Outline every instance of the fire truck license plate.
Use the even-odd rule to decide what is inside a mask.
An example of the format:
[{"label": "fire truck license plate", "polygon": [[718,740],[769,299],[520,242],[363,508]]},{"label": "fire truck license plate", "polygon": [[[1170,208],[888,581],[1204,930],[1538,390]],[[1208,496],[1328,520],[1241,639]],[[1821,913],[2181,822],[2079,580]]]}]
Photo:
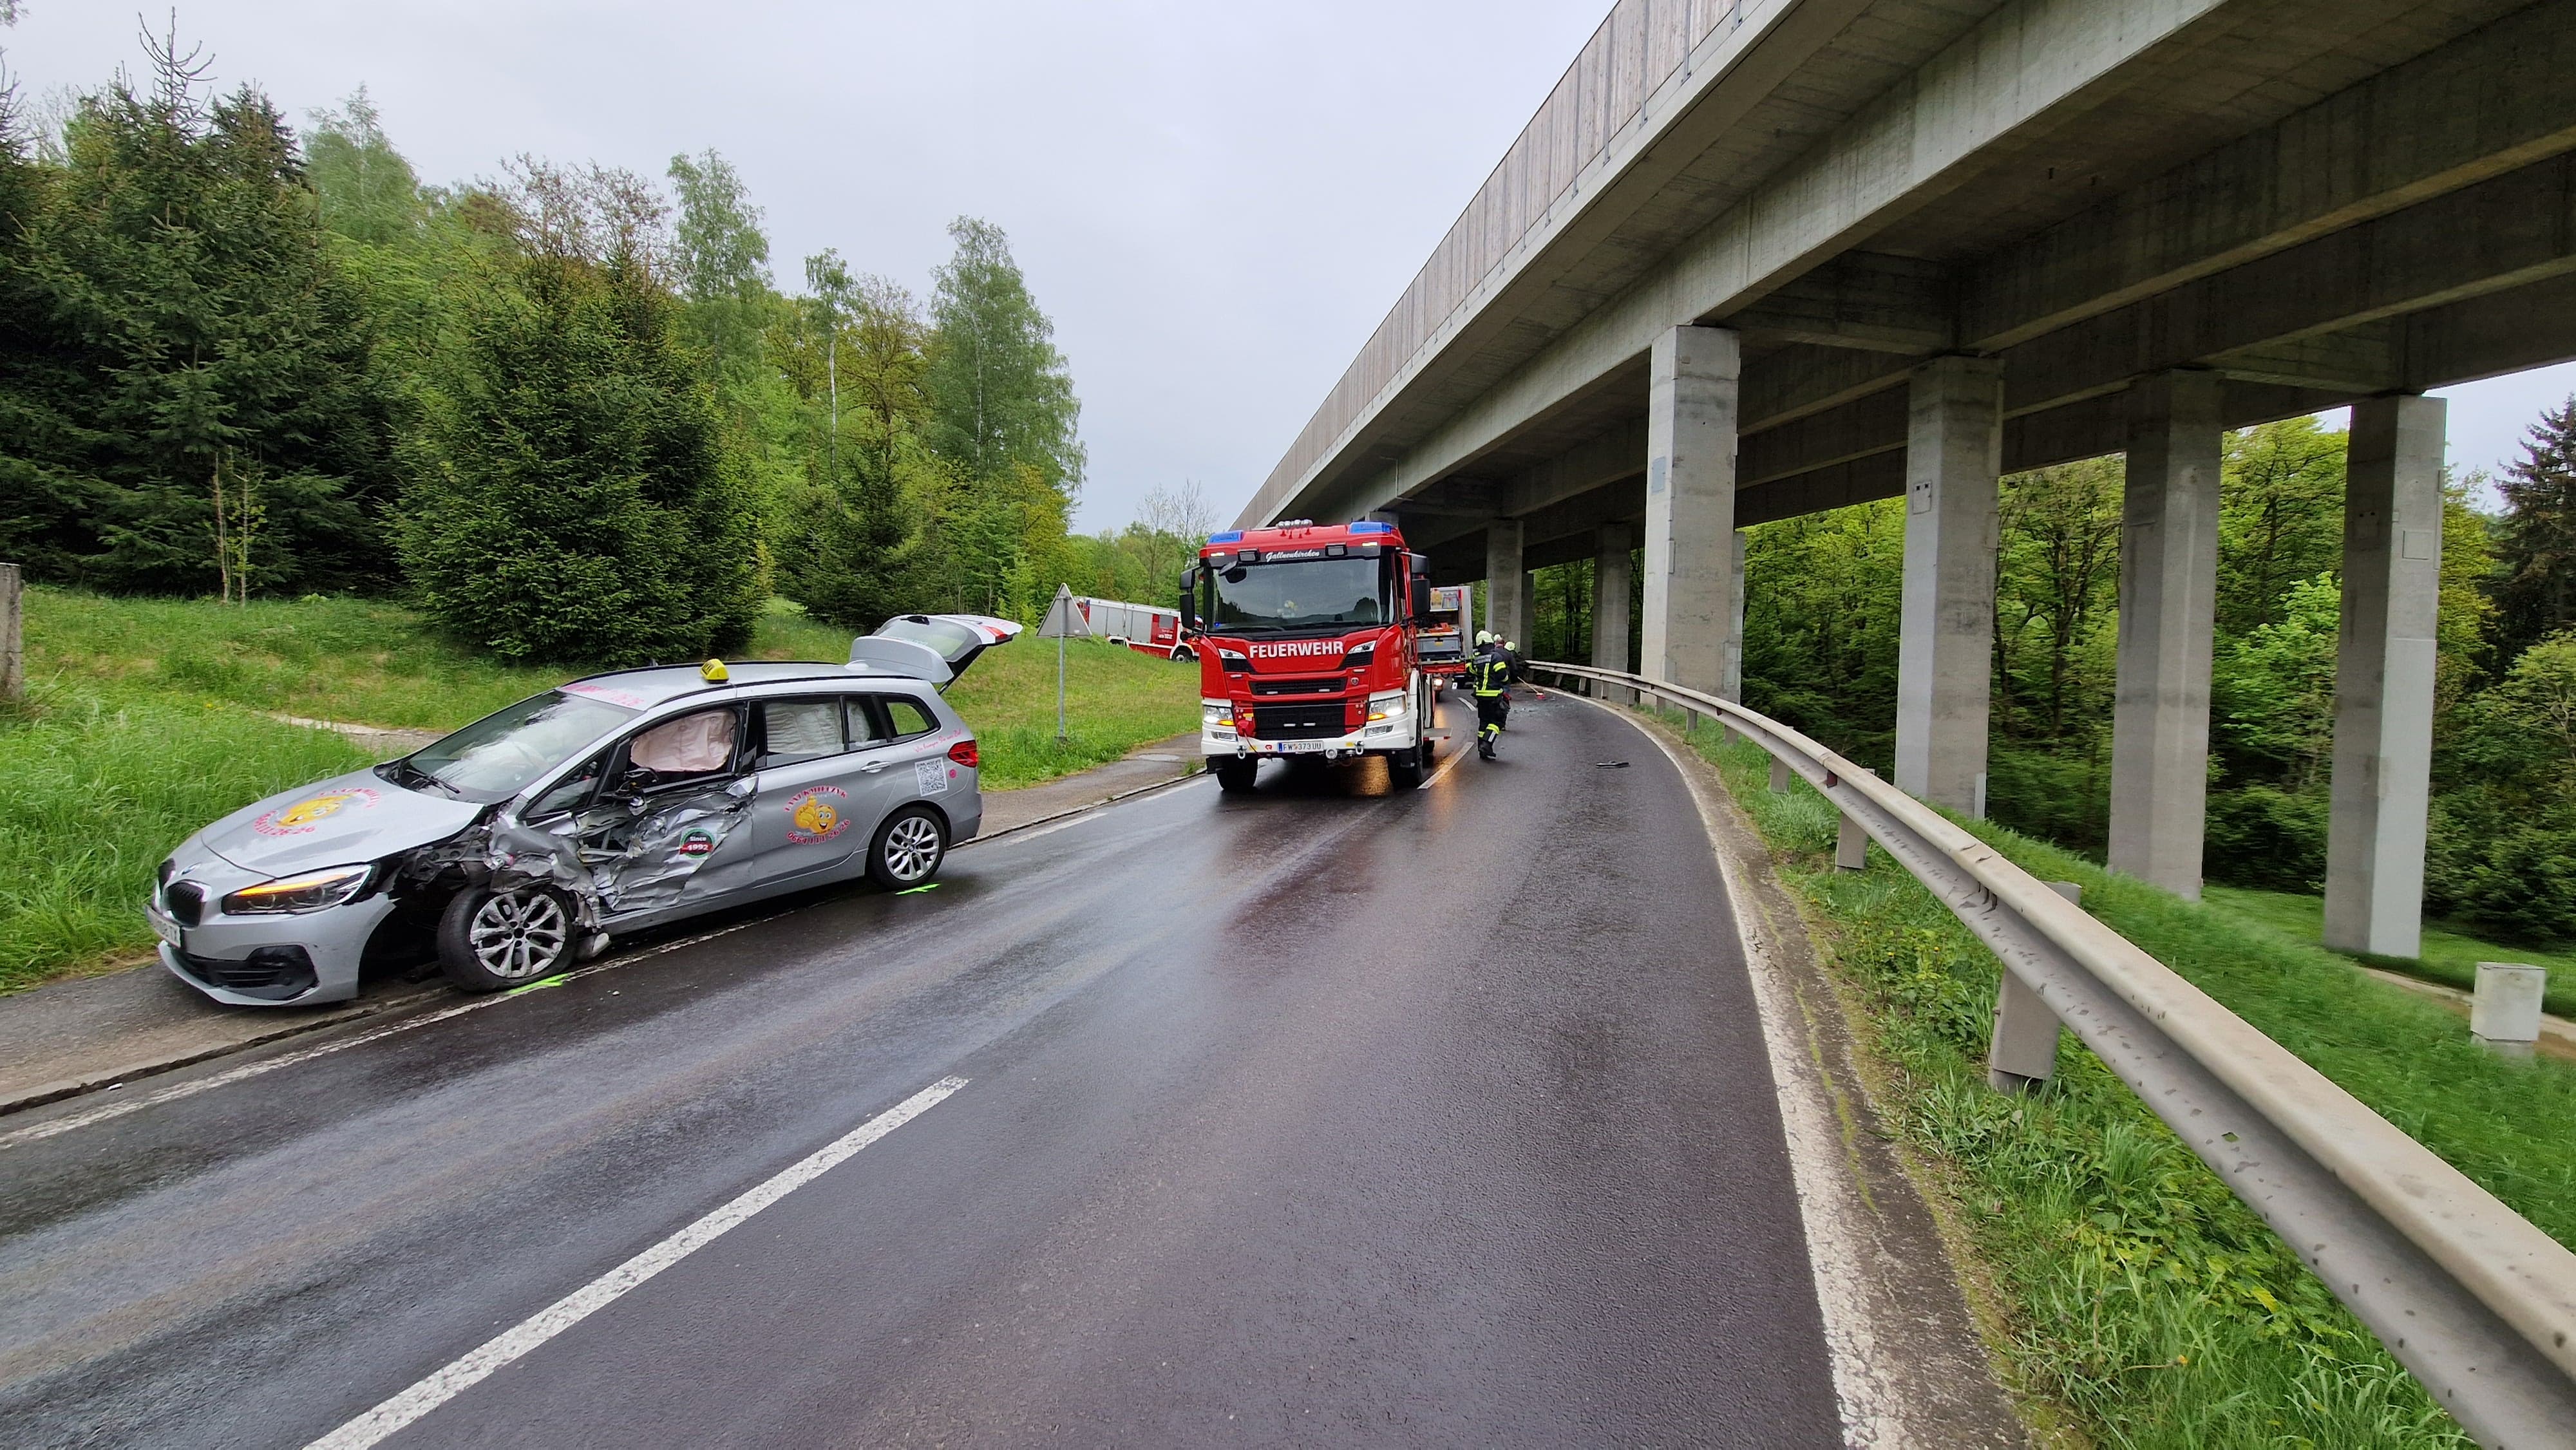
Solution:
[{"label": "fire truck license plate", "polygon": [[1288,742],[1287,747],[1293,753],[1310,753],[1321,752],[1327,748],[1328,741],[1307,739]]}]

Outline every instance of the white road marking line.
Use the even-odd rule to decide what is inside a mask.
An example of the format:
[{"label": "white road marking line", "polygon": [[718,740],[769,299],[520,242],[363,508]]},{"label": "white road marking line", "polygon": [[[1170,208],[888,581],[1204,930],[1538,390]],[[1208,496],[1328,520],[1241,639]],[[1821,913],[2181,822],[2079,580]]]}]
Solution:
[{"label": "white road marking line", "polygon": [[1425,780],[1415,789],[1420,790],[1428,790],[1453,769],[1472,751],[1472,745],[1462,745]]},{"label": "white road marking line", "polygon": [[932,1107],[966,1085],[966,1079],[952,1076],[934,1083],[567,1296],[312,1443],[307,1450],[367,1450],[701,1248]]},{"label": "white road marking line", "polygon": [[[404,1019],[350,1037],[236,1067],[147,1095],[140,1095],[0,1135],[0,1149],[42,1139],[211,1090],[508,1001],[527,989],[519,988],[475,998],[450,1007]],[[770,919],[760,918],[674,941],[637,953],[594,963],[561,975],[565,981],[624,966],[722,936]]]}]

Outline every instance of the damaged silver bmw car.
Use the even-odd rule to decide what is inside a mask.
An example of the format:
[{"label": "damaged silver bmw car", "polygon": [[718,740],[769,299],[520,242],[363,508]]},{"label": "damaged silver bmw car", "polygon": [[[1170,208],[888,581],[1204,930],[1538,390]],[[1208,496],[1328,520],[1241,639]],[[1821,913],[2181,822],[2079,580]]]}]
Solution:
[{"label": "damaged silver bmw car", "polygon": [[605,949],[611,935],[864,874],[897,891],[928,882],[951,845],[974,837],[981,824],[977,741],[939,691],[985,650],[1021,632],[1014,622],[969,615],[909,615],[853,642],[849,664],[754,663],[644,668],[583,678],[506,708],[403,758],[257,802],[192,835],[162,865],[147,911],[165,968],[217,1001],[242,1005],[315,1004],[353,997],[363,971],[435,960],[459,987],[490,991],[543,979]]}]

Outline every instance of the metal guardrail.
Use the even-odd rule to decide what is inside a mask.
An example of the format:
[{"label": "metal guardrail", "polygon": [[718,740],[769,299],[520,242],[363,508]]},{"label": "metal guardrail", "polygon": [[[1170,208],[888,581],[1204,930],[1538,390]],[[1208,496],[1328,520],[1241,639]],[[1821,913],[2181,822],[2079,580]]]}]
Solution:
[{"label": "metal guardrail", "polygon": [[1532,671],[1629,691],[1716,720],[1759,745],[1818,791],[1908,869],[1994,951],[2007,970],[2148,1104],[2314,1271],[2473,1437],[2494,1450],[2576,1445],[2576,1256],[2402,1131],[2148,954],[1930,808],[1802,734],[1730,701],[1621,672],[1532,661]]}]

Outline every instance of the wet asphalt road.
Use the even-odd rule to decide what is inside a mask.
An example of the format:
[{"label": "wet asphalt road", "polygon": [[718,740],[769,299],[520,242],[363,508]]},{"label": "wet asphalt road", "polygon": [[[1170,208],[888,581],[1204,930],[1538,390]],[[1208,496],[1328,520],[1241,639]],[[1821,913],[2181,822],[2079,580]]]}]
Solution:
[{"label": "wet asphalt road", "polygon": [[0,1147],[0,1445],[302,1446],[939,1079],[968,1079],[952,1097],[398,1433],[389,1446],[1332,1445],[1825,1445],[1839,1442],[1830,1375],[1753,999],[1703,830],[1670,764],[1642,734],[1581,702],[1524,702],[1497,765],[1466,760],[1427,790],[1390,795],[1381,768],[1265,772],[1256,797],[1225,798],[1206,780],[954,855],[934,893],[838,892],[704,942],[52,1137]]}]

